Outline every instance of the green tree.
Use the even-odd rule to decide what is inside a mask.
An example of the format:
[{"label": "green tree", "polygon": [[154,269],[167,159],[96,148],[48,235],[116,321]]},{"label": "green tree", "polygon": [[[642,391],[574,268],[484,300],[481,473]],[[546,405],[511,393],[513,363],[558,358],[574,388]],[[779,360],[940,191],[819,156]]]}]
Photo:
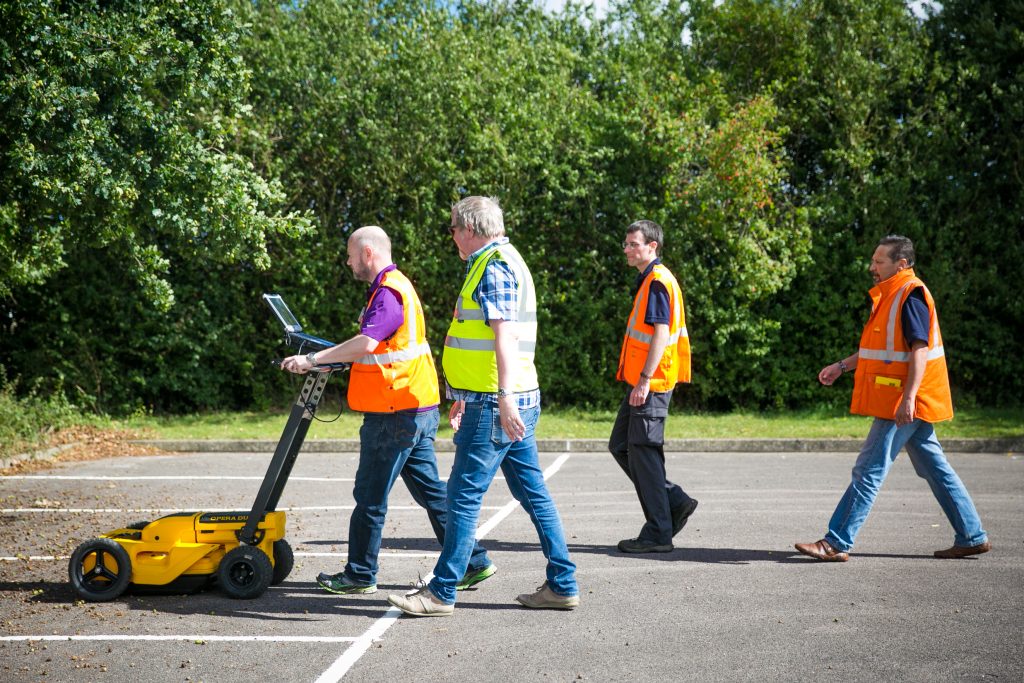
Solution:
[{"label": "green tree", "polygon": [[44,0],[0,4],[0,168],[0,296],[9,296],[16,285],[45,283],[68,265],[68,254],[78,246],[118,253],[115,267],[141,282],[149,301],[166,310],[173,302],[173,293],[166,278],[172,250],[187,258],[216,263],[249,262],[260,268],[267,268],[266,235],[301,230],[303,220],[277,212],[281,188],[255,173],[251,164],[226,148],[244,115],[248,73],[232,49],[240,36],[234,11],[217,0],[176,4],[133,1],[61,3]]},{"label": "green tree", "polygon": [[958,396],[968,402],[992,405],[1020,405],[1024,389],[1020,358],[1024,355],[1024,299],[1016,290],[1024,276],[1024,98],[1024,3],[1019,0],[972,2],[953,0],[942,3],[941,10],[924,25],[935,46],[935,57],[948,76],[931,109],[935,112],[927,128],[919,132],[917,145],[928,149],[933,160],[914,179],[912,195],[920,197],[924,223],[929,226],[925,267],[936,279],[935,289]]},{"label": "green tree", "polygon": [[302,233],[309,220],[296,213],[281,213],[281,186],[256,172],[252,163],[232,149],[248,111],[246,96],[250,74],[235,50],[245,28],[226,2],[152,3],[135,1],[64,3],[30,0],[0,3],[0,309],[4,322],[0,335],[0,362],[31,387],[38,376],[67,391],[92,397],[100,409],[120,411],[146,405],[179,411],[199,405],[247,405],[260,395],[243,379],[251,373],[254,356],[236,351],[240,340],[253,338],[251,309],[238,304],[258,297],[240,287],[269,266],[268,237]]}]

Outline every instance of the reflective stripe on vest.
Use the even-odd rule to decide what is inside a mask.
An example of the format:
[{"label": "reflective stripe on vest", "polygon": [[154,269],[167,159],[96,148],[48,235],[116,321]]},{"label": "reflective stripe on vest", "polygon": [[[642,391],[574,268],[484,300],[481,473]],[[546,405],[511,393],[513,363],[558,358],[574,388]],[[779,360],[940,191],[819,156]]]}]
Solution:
[{"label": "reflective stripe on vest", "polygon": [[691,378],[691,354],[688,333],[685,323],[685,309],[680,287],[673,275],[665,266],[659,263],[652,270],[635,295],[620,355],[617,379],[633,385],[638,383],[653,341],[653,327],[643,322],[652,283],[657,280],[665,286],[672,308],[669,324],[669,334],[665,349],[650,381],[651,390],[661,392],[672,390],[677,382],[689,382]]},{"label": "reflective stripe on vest", "polygon": [[379,287],[391,288],[401,296],[403,308],[403,322],[389,339],[379,342],[374,351],[354,361],[351,368],[348,395],[349,408],[355,411],[385,413],[431,406],[440,403],[436,370],[424,330],[422,306],[411,282],[400,271],[392,270],[383,275]]},{"label": "reflective stripe on vest", "polygon": [[861,337],[850,412],[892,420],[902,399],[906,383],[909,379],[911,352],[904,339],[902,327],[902,308],[912,291],[918,288],[922,290],[929,313],[930,323],[928,345],[923,376],[915,398],[915,416],[930,423],[950,419],[953,415],[944,348],[933,298],[924,283],[916,277],[912,269],[905,269],[871,289],[872,310]]},{"label": "reflective stripe on vest", "polygon": [[352,362],[369,365],[379,365],[390,364],[412,360],[421,356],[430,355],[430,350],[429,343],[425,342],[411,345],[404,349],[367,354]]},{"label": "reflective stripe on vest", "polygon": [[494,332],[485,320],[483,311],[473,297],[483,277],[486,266],[493,259],[499,259],[508,264],[516,278],[519,306],[517,312],[516,330],[518,334],[517,360],[514,375],[513,391],[529,391],[539,387],[533,359],[536,351],[537,329],[537,312],[533,281],[529,270],[518,251],[511,244],[505,243],[494,247],[478,256],[469,269],[460,291],[446,338],[442,364],[446,380],[452,388],[492,394],[498,390],[497,365]]},{"label": "reflective stripe on vest", "polygon": [[[899,289],[894,297],[890,307],[886,329],[886,350],[880,350],[860,348],[857,356],[862,359],[882,361],[888,363],[896,362],[909,363],[910,357],[910,352],[899,352],[895,351],[896,337],[896,322],[901,314],[901,308],[906,299],[907,290],[916,282],[910,280]],[[927,360],[932,360],[944,356],[944,347],[940,344],[928,350]],[[932,334],[937,336],[938,328],[937,316],[932,327]]]}]

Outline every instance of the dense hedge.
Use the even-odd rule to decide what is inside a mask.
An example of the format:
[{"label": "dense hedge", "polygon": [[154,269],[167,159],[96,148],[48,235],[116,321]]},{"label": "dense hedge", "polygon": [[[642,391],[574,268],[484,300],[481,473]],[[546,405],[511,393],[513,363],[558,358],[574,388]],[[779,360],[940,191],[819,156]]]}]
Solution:
[{"label": "dense hedge", "polygon": [[[620,394],[613,377],[633,279],[619,247],[626,224],[643,216],[666,227],[665,259],[686,290],[696,381],[676,394],[679,402],[706,409],[794,407],[845,400],[847,394],[817,386],[820,366],[852,351],[867,311],[867,259],[880,236],[898,231],[916,240],[922,274],[938,301],[957,401],[995,406],[1020,403],[1024,302],[1012,291],[1024,275],[1021,129],[1024,122],[1022,3],[952,1],[937,16],[920,21],[899,0],[773,2],[756,0],[621,3],[602,19],[575,9],[550,17],[528,3],[310,2],[290,4],[219,0],[172,11],[137,2],[84,4],[72,14],[44,0],[34,0],[35,12],[3,6],[0,196],[0,364],[25,387],[47,381],[110,412],[263,406],[288,399],[292,382],[267,364],[281,349],[260,292],[283,292],[310,331],[339,340],[352,334],[364,292],[345,267],[345,236],[361,224],[380,224],[394,240],[396,260],[418,286],[438,351],[463,268],[445,230],[450,204],[469,193],[500,197],[510,235],[527,257],[537,282],[541,315],[538,366],[549,403],[611,406]],[[71,115],[42,107],[42,92],[74,107]]]}]

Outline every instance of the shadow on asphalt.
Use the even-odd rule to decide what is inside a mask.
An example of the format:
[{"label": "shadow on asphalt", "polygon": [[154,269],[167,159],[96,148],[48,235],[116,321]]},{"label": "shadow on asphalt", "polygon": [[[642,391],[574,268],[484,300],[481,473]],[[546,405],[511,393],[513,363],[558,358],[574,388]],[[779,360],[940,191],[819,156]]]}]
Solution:
[{"label": "shadow on asphalt", "polygon": [[[661,553],[623,553],[614,545],[578,544],[569,544],[570,553],[606,555],[626,560],[642,559],[647,560],[693,562],[715,564],[746,564],[754,562],[772,562],[785,564],[816,563],[818,562],[789,549],[775,550],[724,548],[709,548],[678,546],[671,552]],[[520,543],[497,541],[491,541],[482,543],[488,551],[511,552],[540,552],[540,546],[536,543]],[[851,558],[878,558],[924,560],[935,560],[931,554],[859,553],[851,553]]]},{"label": "shadow on asphalt", "polygon": [[[381,551],[433,551],[440,552],[441,545],[437,540],[431,537],[425,537],[409,538],[384,536],[382,540]],[[300,546],[347,546],[347,539],[340,539],[336,540],[305,540],[301,542]]]}]

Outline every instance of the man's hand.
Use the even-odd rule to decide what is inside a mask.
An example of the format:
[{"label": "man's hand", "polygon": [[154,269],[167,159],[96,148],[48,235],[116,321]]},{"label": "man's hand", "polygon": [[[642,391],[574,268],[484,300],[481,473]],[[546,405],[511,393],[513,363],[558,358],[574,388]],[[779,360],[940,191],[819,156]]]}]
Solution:
[{"label": "man's hand", "polygon": [[909,362],[908,373],[903,394],[894,416],[897,426],[908,424],[915,419],[916,403],[916,396],[924,376],[927,360],[928,347],[926,342],[918,340],[912,343]]},{"label": "man's hand", "polygon": [[840,365],[838,362],[827,365],[819,372],[818,379],[821,384],[827,386],[831,386],[843,373]]},{"label": "man's hand", "polygon": [[910,423],[914,420],[916,403],[916,398],[912,397],[911,398],[903,397],[898,406],[894,418],[898,427]]},{"label": "man's hand", "polygon": [[452,406],[449,412],[449,423],[453,430],[457,432],[461,424],[461,421],[464,410],[464,401],[455,401]]},{"label": "man's hand", "polygon": [[313,367],[305,355],[294,355],[284,359],[281,363],[281,369],[287,371],[297,374],[307,374]]},{"label": "man's hand", "polygon": [[521,441],[525,435],[525,425],[520,416],[516,399],[512,394],[508,396],[499,397],[498,402],[499,413],[502,429],[508,437],[515,441]]},{"label": "man's hand", "polygon": [[650,391],[650,383],[648,379],[641,377],[638,382],[633,388],[629,397],[629,404],[632,406],[642,406],[645,404]]}]

